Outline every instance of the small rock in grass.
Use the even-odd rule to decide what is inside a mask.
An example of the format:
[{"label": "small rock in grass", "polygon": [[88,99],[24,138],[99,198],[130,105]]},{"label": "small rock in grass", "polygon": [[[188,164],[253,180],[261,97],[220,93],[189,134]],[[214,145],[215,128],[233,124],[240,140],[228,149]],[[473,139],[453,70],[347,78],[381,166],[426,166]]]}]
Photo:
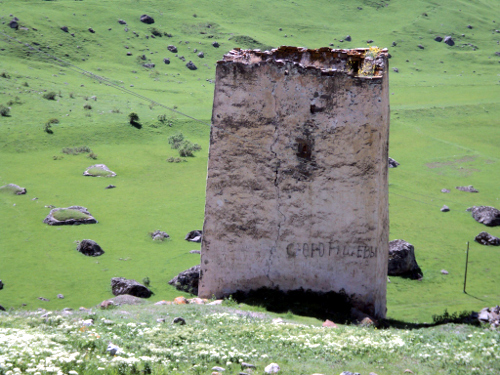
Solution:
[{"label": "small rock in grass", "polygon": [[388,161],[389,168],[395,168],[401,164],[392,158],[390,157],[389,156]]},{"label": "small rock in grass", "polygon": [[424,49],[424,46],[421,44],[419,44],[418,47],[420,49]]},{"label": "small rock in grass", "polygon": [[38,297],[39,300],[49,302],[47,301],[51,301],[50,300],[43,297]]},{"label": "small rock in grass", "polygon": [[195,64],[191,61],[189,61],[186,65],[187,68],[191,70],[196,70],[197,68]]},{"label": "small rock in grass", "polygon": [[113,300],[103,300],[105,301],[101,302],[100,307],[102,309],[107,309],[113,306],[115,306],[115,304]]},{"label": "small rock in grass", "polygon": [[449,212],[450,210],[448,206],[444,205],[443,206],[440,210],[440,211],[445,212]]},{"label": "small rock in grass", "polygon": [[338,326],[333,322],[327,319],[322,325],[322,327],[329,328],[337,328]]},{"label": "small rock in grass", "polygon": [[200,52],[196,55],[200,58],[204,58],[204,53],[202,52]]},{"label": "small rock in grass", "polygon": [[360,375],[359,373],[355,373],[348,371],[344,371],[339,375]]},{"label": "small rock in grass", "polygon": [[169,305],[172,303],[169,301],[161,300],[163,301],[159,301],[154,304],[155,305]]},{"label": "small rock in grass", "polygon": [[170,64],[170,59],[168,58],[164,58],[163,60],[165,64],[168,64],[166,65]]},{"label": "small rock in grass", "polygon": [[450,46],[454,46],[455,43],[452,37],[450,36],[446,36],[444,39],[444,43],[445,43]]},{"label": "small rock in grass", "polygon": [[445,193],[450,193],[450,190],[445,188],[444,188],[440,190],[442,191],[440,192]]},{"label": "small rock in grass", "polygon": [[266,366],[264,370],[267,374],[277,373],[281,370],[280,369],[279,365],[275,363],[272,363],[267,366]]},{"label": "small rock in grass", "polygon": [[115,277],[111,279],[111,283],[112,293],[116,296],[128,294],[129,295],[140,298],[150,298],[153,293],[146,287],[135,280],[131,279],[127,279],[119,277]]},{"label": "small rock in grass", "polygon": [[350,35],[348,35],[345,37],[345,41],[350,41],[348,42],[352,41],[352,39]]},{"label": "small rock in grass", "polygon": [[153,63],[146,63],[142,65],[143,67],[148,68],[150,69],[155,67],[155,64]]},{"label": "small rock in grass", "polygon": [[256,368],[256,366],[252,364],[244,362],[242,362],[241,365],[241,367],[246,368]]},{"label": "small rock in grass", "polygon": [[215,366],[210,370],[215,371],[221,372],[225,371],[225,368],[219,367],[220,366]]},{"label": "small rock in grass", "polygon": [[173,304],[180,305],[188,304],[188,300],[184,297],[183,296],[179,296],[174,299]]},{"label": "small rock in grass", "polygon": [[417,279],[422,278],[423,274],[415,258],[415,251],[413,245],[401,239],[397,239],[389,242],[388,276],[401,276],[413,279]]},{"label": "small rock in grass", "polygon": [[173,324],[185,325],[186,323],[185,319],[181,317],[176,317],[175,319],[174,317]]},{"label": "small rock in grass", "polygon": [[92,33],[95,33],[95,30],[92,28],[88,28],[88,31]]},{"label": "small rock in grass", "polygon": [[155,22],[153,18],[153,17],[150,16],[146,14],[144,14],[140,17],[140,21],[147,24],[153,24]]},{"label": "small rock in grass", "polygon": [[399,69],[395,67],[394,66],[393,71],[396,73],[400,72],[399,71]]},{"label": "small rock in grass", "polygon": [[374,41],[370,39],[365,42],[369,43],[373,43]]},{"label": "small rock in grass", "polygon": [[116,186],[111,184],[106,187],[104,188],[107,189],[111,189],[116,188]]},{"label": "small rock in grass", "polygon": [[0,311],[6,311],[6,310],[1,304],[0,307]]},{"label": "small rock in grass", "polygon": [[166,232],[158,230],[155,231],[150,233],[151,238],[155,241],[162,241],[169,238],[170,237]]},{"label": "small rock in grass", "polygon": [[479,243],[480,244],[488,246],[500,246],[500,239],[486,232],[481,232],[475,237],[475,241]]},{"label": "small rock in grass", "polygon": [[441,272],[442,274],[447,275],[450,273],[446,270],[442,269]]},{"label": "small rock in grass", "polygon": [[127,22],[121,19],[119,19],[118,22],[119,24],[126,25],[127,23]]},{"label": "small rock in grass", "polygon": [[201,254],[201,251],[199,250],[191,250],[190,253],[193,254]]},{"label": "small rock in grass", "polygon": [[165,323],[166,322],[165,318],[159,318],[155,320],[157,321],[155,322],[160,323]]},{"label": "small rock in grass", "polygon": [[168,51],[175,53],[178,52],[177,47],[173,45],[170,45],[167,47]]},{"label": "small rock in grass", "polygon": [[200,243],[202,238],[202,230],[192,230],[194,231],[190,231],[185,237],[185,240],[192,242],[195,242]]},{"label": "small rock in grass", "polygon": [[77,247],[77,251],[87,256],[94,257],[100,256],[104,254],[104,252],[100,246],[94,241],[89,239],[85,239],[80,242],[79,242]]},{"label": "small rock in grass", "polygon": [[405,373],[409,373],[413,374],[414,372],[413,371],[409,369],[405,369],[404,372]]},{"label": "small rock in grass", "polygon": [[64,295],[62,294],[58,294],[57,297],[59,299],[64,299]]},{"label": "small rock in grass", "polygon": [[67,32],[65,33],[69,32],[69,30],[67,26],[62,26],[60,29],[65,32]]},{"label": "small rock in grass", "polygon": [[212,44],[213,47],[218,48],[220,45],[218,42],[214,41]]},{"label": "small rock in grass", "polygon": [[480,192],[471,185],[467,186],[457,186],[456,189],[465,192],[477,193]]},{"label": "small rock in grass", "polygon": [[180,272],[179,274],[169,281],[169,284],[175,286],[179,290],[187,292],[196,295],[198,294],[198,289],[200,273],[200,264],[187,270]]},{"label": "small rock in grass", "polygon": [[442,42],[443,40],[444,39],[440,36],[437,36],[433,39],[438,42]]},{"label": "small rock in grass", "polygon": [[111,356],[113,356],[122,352],[122,349],[118,347],[118,346],[111,343],[110,342],[106,350]]}]

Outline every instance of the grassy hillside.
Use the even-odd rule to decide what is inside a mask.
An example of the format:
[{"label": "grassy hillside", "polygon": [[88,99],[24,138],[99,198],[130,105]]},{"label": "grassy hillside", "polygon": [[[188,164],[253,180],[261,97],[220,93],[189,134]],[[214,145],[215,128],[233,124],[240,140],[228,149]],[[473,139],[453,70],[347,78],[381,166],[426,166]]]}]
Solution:
[{"label": "grassy hillside", "polygon": [[[0,293],[0,303],[6,307],[51,308],[90,306],[110,297],[110,277],[119,276],[140,280],[149,276],[155,300],[170,299],[179,293],[166,283],[174,274],[199,262],[198,255],[188,253],[200,246],[183,241],[185,233],[202,227],[209,126],[187,118],[81,74],[82,70],[106,77],[110,82],[210,124],[215,62],[232,47],[259,48],[288,44],[315,48],[332,44],[337,48],[365,47],[370,39],[373,45],[388,47],[392,56],[390,81],[391,117],[390,155],[402,165],[390,171],[390,201],[391,239],[401,238],[413,243],[424,278],[421,282],[392,277],[388,289],[388,317],[409,321],[429,321],[433,314],[497,305],[499,298],[500,249],[476,244],[472,238],[483,230],[500,237],[500,229],[478,225],[464,209],[473,205],[499,205],[500,105],[499,49],[500,5],[497,0],[453,1],[320,1],[202,1],[90,0],[26,1],[2,0],[0,10],[0,104],[10,108],[10,117],[0,117],[0,186],[12,182],[28,189],[27,196],[0,195],[0,277],[6,286]],[[44,206],[83,205],[100,223],[73,227],[50,227],[41,223],[50,210]],[[167,163],[166,158],[179,155],[167,145],[168,137],[180,130],[203,149],[185,163]],[[106,254],[99,258],[87,258],[75,251],[75,241],[90,237],[102,246]],[[86,167],[102,162],[119,175],[114,178],[93,178],[81,176]],[[62,148],[88,145],[97,156],[96,161],[81,155],[63,155]],[[468,294],[462,292],[466,242],[471,241]],[[170,241],[153,243],[147,233],[158,228],[170,234]],[[460,185],[474,185],[480,192],[474,195],[453,189]],[[131,126],[126,116],[133,111],[139,115],[141,128]],[[454,37],[454,47],[434,41],[435,35]],[[43,131],[45,122],[56,117],[60,123],[52,125],[53,135]],[[155,18],[154,25],[146,25],[138,19],[144,13]],[[7,25],[14,15],[20,19],[18,31]],[[184,66],[191,59],[199,69],[192,71]],[[444,203],[452,209],[446,214],[439,210]],[[44,94],[55,92],[55,100],[46,100]],[[167,45],[176,45],[178,53],[167,51]],[[155,63],[155,69],[143,68],[144,63]],[[166,114],[167,122],[161,123],[157,118]],[[440,192],[443,187],[452,190],[448,195]],[[116,189],[104,190],[108,184],[117,185]],[[163,36],[151,38],[151,32],[159,32]],[[353,41],[341,42],[349,33]],[[58,292],[65,295],[64,301],[56,298]],[[50,302],[39,301],[37,297],[49,298]]]}]

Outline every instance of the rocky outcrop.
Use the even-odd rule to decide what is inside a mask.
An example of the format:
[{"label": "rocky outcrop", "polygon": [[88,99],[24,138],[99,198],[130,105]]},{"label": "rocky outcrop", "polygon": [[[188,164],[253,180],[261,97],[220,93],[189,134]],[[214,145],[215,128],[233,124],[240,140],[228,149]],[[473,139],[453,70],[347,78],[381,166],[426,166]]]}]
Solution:
[{"label": "rocky outcrop", "polygon": [[500,246],[500,239],[486,232],[481,232],[475,237],[475,241],[483,245],[496,246]]},{"label": "rocky outcrop", "polygon": [[412,279],[419,279],[423,277],[423,273],[417,263],[415,257],[414,249],[413,245],[401,239],[390,241],[389,244],[388,276],[400,276]]},{"label": "rocky outcrop", "polygon": [[202,230],[193,230],[186,235],[185,240],[192,242],[195,242],[200,243],[202,238]]},{"label": "rocky outcrop", "polygon": [[87,208],[80,206],[71,206],[67,208],[56,208],[52,209],[43,222],[49,225],[71,225],[90,224],[94,224],[99,222],[88,212]]},{"label": "rocky outcrop", "polygon": [[154,293],[143,285],[139,283],[135,280],[116,277],[111,279],[111,284],[112,292],[115,296],[124,295],[128,294],[135,297],[144,298],[149,298]]},{"label": "rocky outcrop", "polygon": [[104,254],[104,252],[100,246],[94,241],[89,239],[85,239],[80,242],[79,243],[77,247],[77,251],[87,256],[93,257],[100,256]]},{"label": "rocky outcrop", "polygon": [[27,193],[27,192],[26,188],[21,187],[15,184],[10,183],[10,184],[5,185],[0,187],[0,192],[4,192],[13,194],[14,195],[22,195]]},{"label": "rocky outcrop", "polygon": [[487,308],[489,307],[484,308],[479,312],[478,317],[479,322],[483,323],[487,323],[491,324],[495,328],[500,326],[500,306],[496,305],[498,306],[496,306],[492,308]]},{"label": "rocky outcrop", "polygon": [[198,265],[180,273],[171,280],[170,279],[169,284],[175,286],[179,290],[187,292],[196,295],[198,294],[198,288],[200,273],[200,265]]},{"label": "rocky outcrop", "polygon": [[466,210],[471,212],[473,218],[478,222],[483,224],[487,226],[500,226],[500,211],[494,207],[488,206],[474,206]]}]

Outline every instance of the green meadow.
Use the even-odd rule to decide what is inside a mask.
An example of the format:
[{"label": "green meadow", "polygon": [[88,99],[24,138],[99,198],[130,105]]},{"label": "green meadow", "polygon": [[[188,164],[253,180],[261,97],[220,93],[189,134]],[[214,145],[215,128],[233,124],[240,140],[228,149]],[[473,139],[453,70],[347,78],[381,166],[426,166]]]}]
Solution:
[{"label": "green meadow", "polygon": [[[110,278],[151,279],[152,301],[170,300],[181,294],[167,283],[179,272],[199,263],[199,255],[188,252],[200,246],[183,240],[188,231],[202,228],[215,62],[234,47],[263,49],[283,45],[346,48],[365,47],[369,44],[389,48],[391,117],[390,156],[402,164],[389,172],[390,239],[403,239],[415,245],[416,258],[425,276],[419,281],[391,277],[388,286],[388,318],[409,322],[430,322],[435,314],[479,309],[499,304],[500,248],[475,244],[474,237],[483,230],[500,238],[500,228],[488,228],[474,221],[466,209],[474,205],[500,206],[500,32],[500,3],[496,0],[415,0],[291,1],[287,0],[255,1],[68,0],[46,1],[0,0],[0,104],[10,109],[7,116],[0,116],[0,187],[12,182],[27,189],[27,195],[0,194],[0,278],[6,286],[0,292],[0,304],[6,308],[45,309],[91,307],[111,297]],[[72,226],[48,226],[42,222],[52,207],[85,206],[99,224]],[[203,149],[179,164],[166,161],[180,156],[168,143],[168,137],[180,132]],[[76,240],[93,239],[106,251],[102,257],[88,258],[76,251]],[[94,164],[106,164],[117,177],[83,177],[83,171]],[[85,153],[74,155],[63,153],[63,148],[89,146],[96,159]],[[466,242],[470,242],[467,294],[463,290]],[[152,241],[148,233],[158,229],[167,232],[171,238],[163,242]],[[454,47],[433,40],[436,35],[454,37]],[[141,14],[152,15],[156,22],[150,26],[139,21]],[[473,185],[480,193],[464,193],[454,187]],[[127,116],[133,111],[139,115],[138,125],[131,125]],[[13,16],[20,18],[18,30],[8,27]],[[190,71],[185,64],[191,60],[199,69]],[[46,132],[45,125],[53,118],[59,119]],[[168,44],[177,46],[178,53],[167,51]],[[440,212],[442,205],[449,205],[451,212]],[[143,68],[143,63],[155,63],[155,68]],[[116,189],[104,189],[111,183]],[[349,34],[351,42],[342,41]]]}]

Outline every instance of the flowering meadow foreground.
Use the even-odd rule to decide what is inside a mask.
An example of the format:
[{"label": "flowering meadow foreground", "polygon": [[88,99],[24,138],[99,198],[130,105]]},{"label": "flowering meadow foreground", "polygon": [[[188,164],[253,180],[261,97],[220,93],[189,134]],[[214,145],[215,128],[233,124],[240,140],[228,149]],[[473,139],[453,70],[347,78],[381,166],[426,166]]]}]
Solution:
[{"label": "flowering meadow foreground", "polygon": [[[0,312],[0,375],[15,375],[20,373],[70,375],[97,374],[209,374],[216,372],[227,374],[264,374],[266,365],[278,363],[281,374],[339,374],[346,370],[367,375],[372,372],[378,374],[498,374],[500,370],[500,332],[484,327],[451,324],[414,330],[381,329],[348,325],[335,328],[323,328],[318,320],[286,314],[277,319],[278,315],[265,312],[244,311],[241,306],[161,306],[148,305],[144,306],[120,306],[110,310],[58,312],[39,311],[35,312],[16,311]],[[185,319],[185,325],[172,323],[177,316]],[[225,369],[212,370],[216,366]],[[247,364],[256,365],[248,369]]]}]

